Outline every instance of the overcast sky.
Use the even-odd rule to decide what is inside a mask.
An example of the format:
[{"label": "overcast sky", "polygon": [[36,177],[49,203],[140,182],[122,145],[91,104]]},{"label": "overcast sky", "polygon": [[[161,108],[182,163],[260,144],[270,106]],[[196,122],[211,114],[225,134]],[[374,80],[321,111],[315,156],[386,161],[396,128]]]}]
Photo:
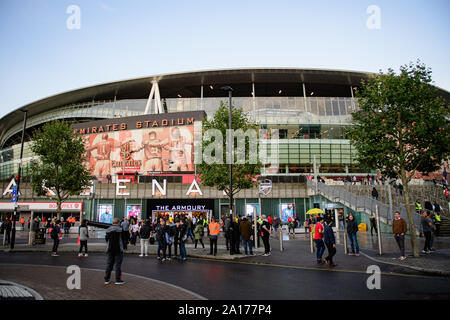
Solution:
[{"label": "overcast sky", "polygon": [[[188,0],[184,1],[158,0],[84,0],[0,0],[0,37],[2,45],[0,52],[0,117],[28,103],[59,93],[100,83],[164,73],[221,68],[266,67],[325,68],[375,72],[392,67],[396,69],[403,64],[420,59],[433,70],[433,78],[437,86],[450,91],[450,66],[449,59],[450,37],[450,0],[421,1],[331,0],[306,1],[296,0],[291,1],[239,0],[218,1]],[[72,4],[80,9],[79,29],[69,29],[77,26],[76,14],[66,12]],[[380,17],[370,8],[371,4],[379,8]]]}]

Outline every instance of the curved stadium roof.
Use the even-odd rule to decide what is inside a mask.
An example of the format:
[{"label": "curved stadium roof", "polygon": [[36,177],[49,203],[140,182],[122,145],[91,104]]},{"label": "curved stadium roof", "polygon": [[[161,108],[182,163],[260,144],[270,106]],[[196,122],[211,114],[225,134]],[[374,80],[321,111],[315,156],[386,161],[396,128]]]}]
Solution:
[{"label": "curved stadium roof", "polygon": [[[4,116],[0,121],[0,138],[10,128],[23,120],[23,113],[19,110],[27,108],[29,117],[66,105],[101,100],[144,99],[148,98],[152,80],[157,80],[162,98],[176,98],[181,91],[183,96],[193,96],[200,97],[200,85],[233,84],[254,84],[299,84],[303,82],[309,85],[360,86],[362,80],[367,79],[375,73],[353,71],[320,69],[270,68],[244,68],[242,69],[224,69],[188,72],[164,74],[100,84],[69,91],[55,95],[33,102],[15,110]],[[446,99],[450,101],[450,93],[444,90],[438,89]],[[235,92],[234,96],[239,96],[239,92]],[[258,96],[258,88],[255,95]]]}]

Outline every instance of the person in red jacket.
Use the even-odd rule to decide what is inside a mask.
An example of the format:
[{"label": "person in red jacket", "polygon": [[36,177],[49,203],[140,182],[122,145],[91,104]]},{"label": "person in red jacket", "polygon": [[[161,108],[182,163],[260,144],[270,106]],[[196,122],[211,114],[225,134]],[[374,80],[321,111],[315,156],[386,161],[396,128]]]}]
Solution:
[{"label": "person in red jacket", "polygon": [[273,225],[273,220],[271,216],[270,215],[267,219],[271,226]]}]

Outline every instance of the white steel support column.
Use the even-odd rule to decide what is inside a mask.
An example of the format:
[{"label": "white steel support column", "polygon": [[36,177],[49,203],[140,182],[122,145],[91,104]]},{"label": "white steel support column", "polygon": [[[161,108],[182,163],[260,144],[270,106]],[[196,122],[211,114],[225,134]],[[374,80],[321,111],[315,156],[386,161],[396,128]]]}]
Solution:
[{"label": "white steel support column", "polygon": [[149,114],[153,98],[155,99],[155,114],[162,113],[163,113],[158,83],[155,79],[152,82],[152,87],[150,91],[149,98],[148,98],[144,114]]},{"label": "white steel support column", "polygon": [[201,110],[205,110],[203,108],[203,104],[204,88],[202,84],[201,86],[201,95],[200,100],[201,98],[200,102],[201,106]]},{"label": "white steel support column", "polygon": [[254,113],[256,110],[256,98],[255,85],[253,81],[252,84],[252,92],[253,108]]},{"label": "white steel support column", "polygon": [[306,90],[305,84],[306,83],[302,82],[303,94],[304,100],[305,112],[308,112],[309,110],[307,108]]}]

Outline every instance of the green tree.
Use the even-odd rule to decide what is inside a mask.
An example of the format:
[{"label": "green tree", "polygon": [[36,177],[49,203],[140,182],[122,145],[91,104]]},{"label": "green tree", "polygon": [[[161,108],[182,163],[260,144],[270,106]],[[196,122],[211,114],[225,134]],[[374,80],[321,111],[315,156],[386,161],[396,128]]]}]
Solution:
[{"label": "green tree", "polygon": [[[203,137],[206,132],[211,129],[215,129],[219,130],[223,139],[221,145],[223,149],[222,158],[222,163],[217,163],[209,164],[204,161],[196,166],[197,173],[202,184],[206,186],[213,187],[221,191],[224,190],[230,199],[241,190],[251,188],[256,185],[256,176],[260,174],[261,164],[258,157],[256,163],[250,163],[250,142],[248,138],[245,139],[245,149],[240,148],[236,137],[234,140],[234,146],[239,146],[233,152],[234,158],[232,172],[232,193],[230,193],[230,176],[229,165],[227,159],[226,146],[228,141],[226,133],[229,126],[229,107],[222,102],[212,119],[204,119],[202,123],[202,131]],[[249,121],[242,109],[239,109],[232,106],[232,130],[242,129],[244,133],[248,130],[258,133],[259,126]],[[204,138],[202,142],[202,151],[204,152],[209,145],[217,141],[213,139],[206,139]],[[244,163],[237,163],[238,158],[236,150],[241,152],[241,156],[245,154],[245,161],[240,161]],[[256,145],[257,152],[260,152]]]},{"label": "green tree", "polygon": [[[89,181],[92,177],[85,166],[84,162],[85,148],[83,139],[75,134],[68,123],[61,121],[55,121],[46,124],[34,133],[31,148],[32,152],[40,158],[31,164],[32,187],[34,192],[40,196],[45,195],[55,199],[57,203],[57,217],[60,218],[61,214],[61,204],[71,196],[77,195],[85,188],[89,186]],[[49,190],[53,191],[54,195],[50,195]]]},{"label": "green tree", "polygon": [[437,89],[432,86],[431,70],[419,61],[400,66],[400,71],[397,75],[391,68],[385,73],[381,72],[364,83],[356,95],[359,103],[359,110],[353,113],[353,125],[349,131],[351,141],[358,151],[357,159],[363,167],[370,169],[377,169],[388,178],[400,179],[404,187],[404,196],[412,245],[414,256],[418,256],[418,251],[412,206],[408,185],[416,172],[430,173],[437,170],[444,159],[448,158],[450,149],[449,122],[447,117],[449,112],[449,105],[438,93]]}]

